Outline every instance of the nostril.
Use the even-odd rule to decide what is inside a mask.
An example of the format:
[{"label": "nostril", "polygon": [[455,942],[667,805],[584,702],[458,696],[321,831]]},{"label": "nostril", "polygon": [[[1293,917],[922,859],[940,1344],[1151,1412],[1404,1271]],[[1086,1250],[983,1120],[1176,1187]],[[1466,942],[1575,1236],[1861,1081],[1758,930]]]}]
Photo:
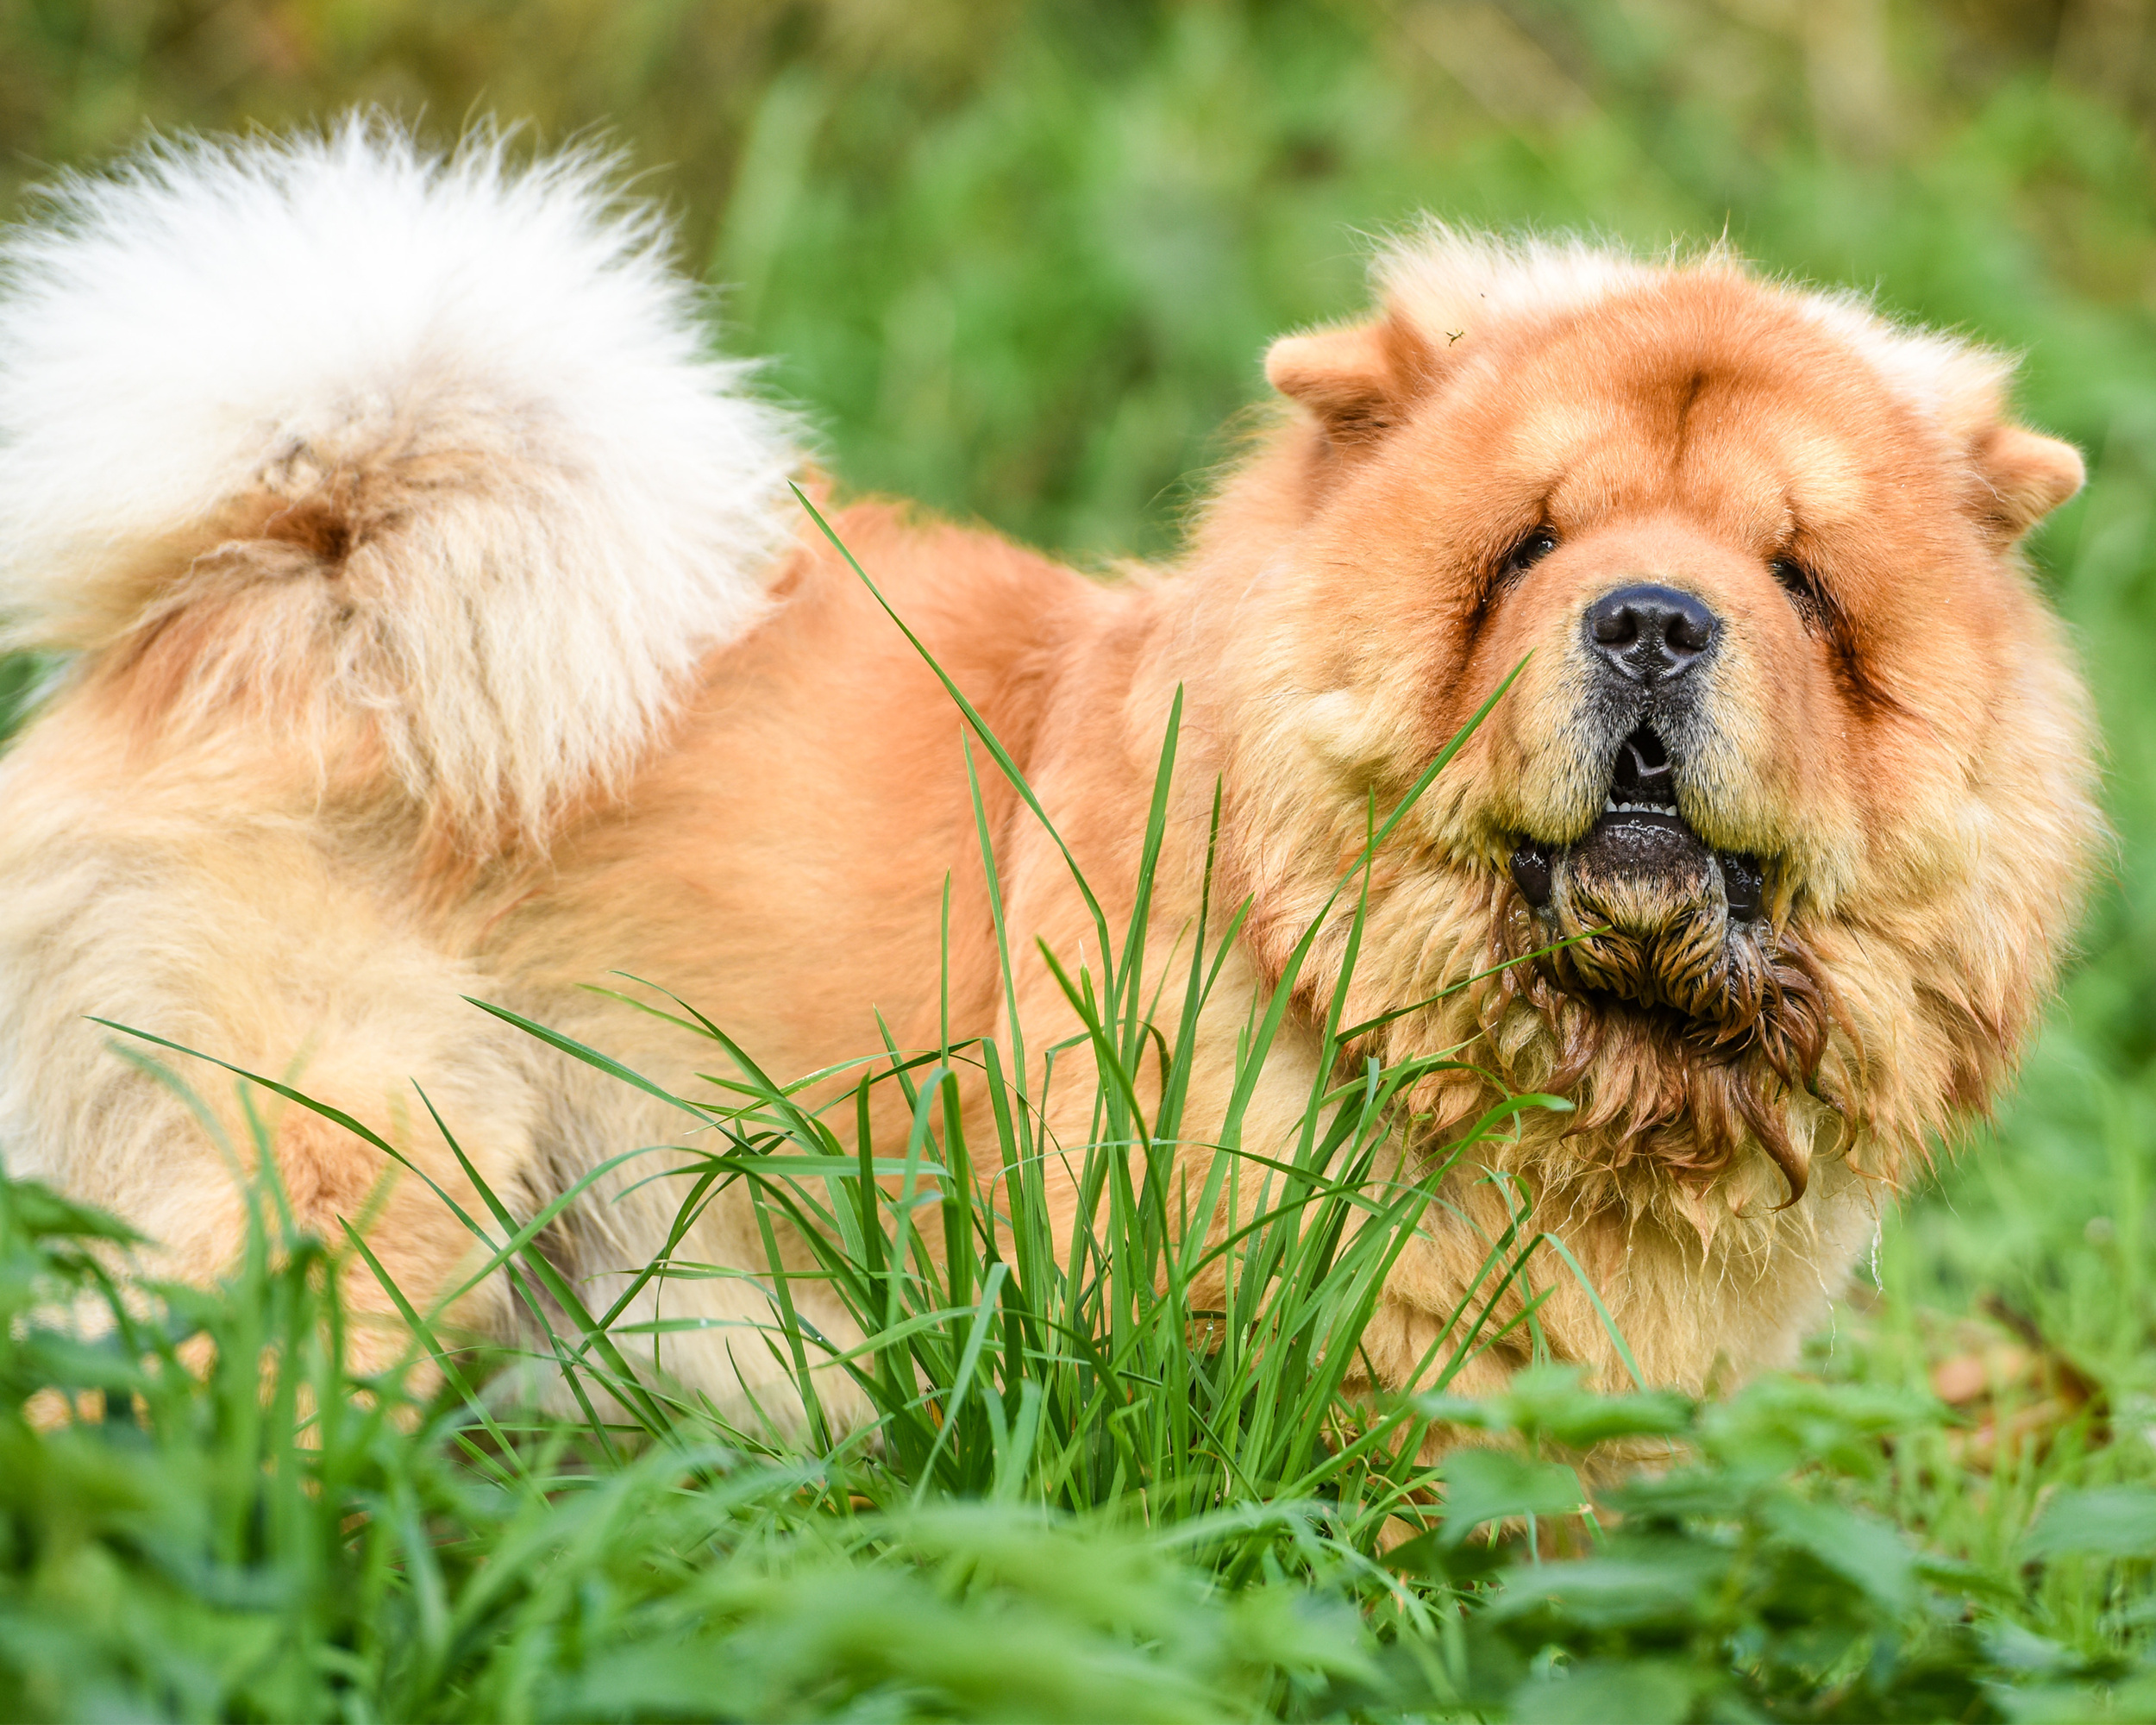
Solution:
[{"label": "nostril", "polygon": [[1630,606],[1620,606],[1613,610],[1599,605],[1591,614],[1594,636],[1597,642],[1606,644],[1630,643],[1637,639],[1639,632],[1639,618]]},{"label": "nostril", "polygon": [[1691,608],[1677,611],[1670,618],[1665,638],[1669,645],[1680,650],[1695,654],[1705,650],[1711,643],[1714,632],[1713,619],[1704,608],[1695,604]]}]

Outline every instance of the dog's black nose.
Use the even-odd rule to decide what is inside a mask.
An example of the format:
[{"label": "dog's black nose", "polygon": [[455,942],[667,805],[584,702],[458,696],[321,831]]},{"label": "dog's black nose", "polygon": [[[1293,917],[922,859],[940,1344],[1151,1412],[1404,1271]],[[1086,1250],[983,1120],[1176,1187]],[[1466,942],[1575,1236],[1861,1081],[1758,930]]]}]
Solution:
[{"label": "dog's black nose", "polygon": [[1691,668],[1713,643],[1720,625],[1717,617],[1697,596],[1658,584],[1640,583],[1614,590],[1589,605],[1585,618],[1587,637],[1592,648],[1621,674],[1636,681],[1645,682],[1678,676]]}]

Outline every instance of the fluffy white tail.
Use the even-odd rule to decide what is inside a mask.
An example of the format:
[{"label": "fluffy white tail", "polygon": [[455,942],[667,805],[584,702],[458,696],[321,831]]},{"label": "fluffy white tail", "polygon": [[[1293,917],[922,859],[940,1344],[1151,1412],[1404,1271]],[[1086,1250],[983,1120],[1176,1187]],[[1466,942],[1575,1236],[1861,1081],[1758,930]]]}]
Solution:
[{"label": "fluffy white tail", "polygon": [[355,117],[321,138],[158,143],[107,175],[63,179],[0,250],[0,644],[75,650],[107,670],[154,661],[161,735],[237,712],[314,729],[317,747],[348,748],[356,714],[387,768],[438,815],[482,844],[541,837],[567,803],[618,780],[667,715],[698,659],[752,621],[789,518],[784,482],[797,457],[793,423],[744,392],[743,367],[711,356],[698,289],[668,267],[664,223],[618,197],[604,160],[576,154],[517,169],[492,136],[433,156],[384,121]]}]

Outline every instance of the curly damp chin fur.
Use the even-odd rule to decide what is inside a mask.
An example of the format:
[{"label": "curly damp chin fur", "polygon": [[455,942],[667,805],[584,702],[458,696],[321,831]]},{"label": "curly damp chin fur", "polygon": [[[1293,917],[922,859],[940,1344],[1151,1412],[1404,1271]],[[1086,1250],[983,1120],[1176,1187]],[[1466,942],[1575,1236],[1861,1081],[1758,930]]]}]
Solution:
[{"label": "curly damp chin fur", "polygon": [[1682,1177],[1707,1182],[1721,1174],[1750,1141],[1763,1149],[1786,1177],[1793,1202],[1807,1187],[1811,1155],[1806,1097],[1846,1118],[1856,1106],[1851,1059],[1860,1057],[1856,1032],[1813,950],[1796,931],[1760,925],[1733,934],[1689,918],[1653,936],[1583,932],[1554,947],[1508,885],[1495,895],[1489,969],[1503,965],[1484,999],[1499,1019],[1516,1001],[1545,1026],[1551,1060],[1545,1083],[1561,1093],[1581,1092],[1572,1133],[1610,1140],[1621,1158],[1649,1157]]},{"label": "curly damp chin fur", "polygon": [[[1853,1145],[1863,1120],[1859,1038],[1813,948],[1794,930],[1731,941],[1718,1013],[1689,1018],[1665,999],[1649,1006],[1599,986],[1627,964],[1635,976],[1651,961],[1613,936],[1553,949],[1510,881],[1482,869],[1428,865],[1376,871],[1346,999],[1349,1022],[1388,1019],[1355,1044],[1388,1062],[1447,1053],[1453,1057],[1412,1093],[1417,1140],[1433,1149],[1456,1138],[1507,1093],[1556,1094],[1575,1110],[1522,1132],[1531,1173],[1563,1186],[1608,1185],[1613,1196],[1674,1184],[1698,1192],[1727,1180],[1757,1151],[1778,1170],[1792,1204],[1806,1192],[1816,1158]],[[1311,944],[1295,993],[1307,1011],[1323,1012],[1347,956],[1355,905],[1344,894]],[[1245,928],[1276,978],[1302,929],[1263,912],[1263,894]]]}]

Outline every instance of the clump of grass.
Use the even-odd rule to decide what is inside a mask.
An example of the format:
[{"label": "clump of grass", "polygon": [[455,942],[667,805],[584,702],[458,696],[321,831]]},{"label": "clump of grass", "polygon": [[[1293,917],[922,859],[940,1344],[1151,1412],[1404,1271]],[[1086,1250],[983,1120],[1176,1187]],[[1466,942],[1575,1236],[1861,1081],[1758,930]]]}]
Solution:
[{"label": "clump of grass", "polygon": [[[2018,1626],[2028,1571],[2070,1571],[2119,1599],[2156,1558],[2156,1493],[2132,1487],[2059,1496],[1998,1569],[1928,1559],[1857,1502],[1896,1444],[1936,1429],[1937,1411],[1919,1400],[1775,1379],[1706,1410],[1670,1396],[1593,1397],[1563,1367],[1526,1372],[1495,1402],[1422,1397],[1418,1415],[1481,1427],[1517,1447],[1464,1452],[1445,1468],[1443,1516],[1375,1563],[1354,1560],[1323,1502],[1156,1503],[1148,1526],[1115,1504],[1081,1515],[936,1488],[893,1492],[905,1466],[862,1454],[772,1456],[680,1421],[624,1459],[612,1434],[561,1421],[508,1426],[454,1383],[423,1405],[394,1372],[356,1382],[342,1368],[335,1253],[281,1229],[273,1195],[257,1191],[246,1257],[217,1289],[118,1289],[106,1264],[128,1231],[34,1185],[0,1186],[0,1706],[9,1719],[337,1720],[1376,1720],[2067,1719],[2141,1716],[2156,1696],[2156,1671],[2124,1645],[2088,1655]],[[1550,1561],[1507,1525],[1578,1515],[1585,1496],[1569,1460],[1604,1439],[1646,1433],[1677,1443],[1677,1465],[1607,1497],[1584,1556]]]},{"label": "clump of grass", "polygon": [[10,1719],[782,1719],[830,1716],[1226,1721],[1369,1665],[1364,1632],[1344,1602],[1326,1613],[1274,1575],[1225,1593],[1181,1544],[1100,1523],[1082,1527],[1026,1509],[950,1502],[862,1514],[856,1471],[816,1456],[768,1457],[678,1428],[632,1459],[574,1424],[503,1425],[468,1391],[416,1403],[398,1373],[354,1382],[343,1371],[335,1254],[280,1228],[270,1195],[257,1189],[246,1257],[218,1289],[119,1289],[106,1265],[128,1230],[31,1183],[2,1182],[0,1198],[0,1714]]}]

